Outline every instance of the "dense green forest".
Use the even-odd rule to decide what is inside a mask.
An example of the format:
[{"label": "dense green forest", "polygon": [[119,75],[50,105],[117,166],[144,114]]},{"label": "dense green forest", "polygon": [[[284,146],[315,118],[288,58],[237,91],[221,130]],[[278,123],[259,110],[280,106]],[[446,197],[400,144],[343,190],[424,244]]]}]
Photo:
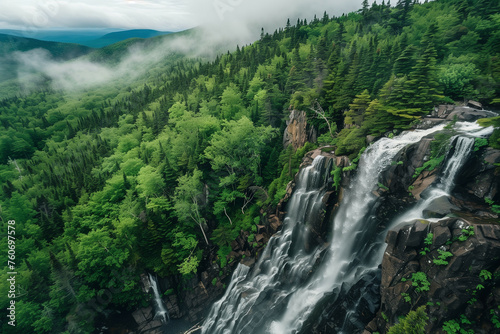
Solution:
[{"label": "dense green forest", "polygon": [[[94,298],[105,298],[104,292],[113,289],[112,307],[128,309],[147,304],[146,296],[141,292],[139,275],[147,270],[162,276],[175,276],[179,291],[188,279],[216,261],[222,267],[227,265],[231,242],[243,231],[249,231],[251,243],[264,211],[277,204],[307,151],[319,145],[335,145],[336,154],[354,157],[366,146],[366,135],[379,136],[409,128],[430,112],[436,104],[474,99],[494,109],[500,107],[500,4],[495,0],[444,0],[421,3],[409,0],[401,0],[394,6],[386,2],[369,4],[364,0],[359,11],[338,17],[322,16],[290,22],[273,33],[262,31],[260,40],[208,60],[172,55],[132,82],[116,82],[77,92],[57,91],[51,88],[49,80],[35,92],[0,99],[0,212],[2,235],[7,230],[7,220],[16,220],[17,320],[16,333],[89,333],[93,331],[93,315],[81,310]],[[282,138],[290,108],[305,110],[311,122],[319,131],[318,143],[309,143],[301,149],[283,148]],[[500,119],[494,118],[490,122],[497,127],[489,142],[492,147],[500,148]],[[0,285],[0,309],[8,308],[7,284]],[[1,249],[8,250],[7,238],[1,238]],[[0,276],[0,282],[7,282],[8,275],[5,269]],[[3,333],[13,329],[2,320]]]}]

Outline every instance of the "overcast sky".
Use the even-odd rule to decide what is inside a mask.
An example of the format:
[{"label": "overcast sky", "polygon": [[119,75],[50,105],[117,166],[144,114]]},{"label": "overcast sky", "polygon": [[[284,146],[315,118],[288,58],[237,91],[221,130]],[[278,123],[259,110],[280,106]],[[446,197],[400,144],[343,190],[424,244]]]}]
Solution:
[{"label": "overcast sky", "polygon": [[163,31],[177,31],[208,23],[223,26],[232,25],[238,32],[239,26],[260,25],[275,28],[284,25],[287,17],[294,18],[300,17],[305,18],[311,17],[315,14],[321,15],[326,9],[329,13],[337,15],[357,9],[361,6],[361,1],[343,0],[319,0],[315,1],[307,0],[78,0],[74,1],[66,0],[0,0],[0,29],[18,29],[32,31],[39,29],[68,28],[112,28],[135,29],[153,29]]}]

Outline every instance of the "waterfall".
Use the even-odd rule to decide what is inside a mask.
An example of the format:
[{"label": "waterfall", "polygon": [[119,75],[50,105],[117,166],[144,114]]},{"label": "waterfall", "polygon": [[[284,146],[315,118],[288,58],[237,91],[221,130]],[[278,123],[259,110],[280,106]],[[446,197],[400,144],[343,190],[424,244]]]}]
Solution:
[{"label": "waterfall", "polygon": [[455,144],[455,147],[452,155],[447,160],[441,177],[440,177],[438,182],[430,186],[426,192],[425,199],[419,201],[415,206],[415,207],[407,211],[397,219],[395,221],[392,225],[396,225],[416,219],[424,218],[423,211],[427,209],[432,202],[441,197],[449,197],[451,189],[453,189],[455,177],[457,173],[463,165],[467,158],[474,144],[474,138],[460,137],[455,137],[450,141]]},{"label": "waterfall", "polygon": [[325,194],[332,162],[321,155],[313,160],[312,165],[301,170],[297,178],[297,185],[287,205],[288,212],[284,220],[283,230],[271,238],[259,260],[251,272],[248,267],[239,264],[235,272],[223,298],[213,306],[209,315],[203,326],[202,333],[257,333],[268,320],[279,315],[285,305],[286,299],[307,277],[313,266],[319,254],[319,249],[310,250],[308,246],[309,230],[304,222],[313,222],[320,218],[324,205],[321,200]]},{"label": "waterfall", "polygon": [[[283,231],[271,239],[259,261],[252,270],[244,266],[239,265],[225,294],[212,308],[201,333],[213,334],[250,333],[263,333],[282,334],[306,332],[308,319],[326,297],[333,301],[348,293],[352,285],[364,278],[372,277],[381,262],[385,248],[384,240],[387,230],[380,231],[375,218],[375,211],[380,202],[378,197],[371,192],[376,189],[380,174],[389,167],[396,155],[406,146],[417,142],[426,136],[443,129],[443,124],[430,129],[406,132],[392,139],[382,138],[371,145],[361,157],[356,178],[351,183],[332,220],[332,230],[327,251],[318,268],[309,275],[323,250],[306,250],[307,230],[305,222],[318,217],[323,207],[320,200],[323,196],[326,177],[319,166],[325,159],[321,157],[315,159],[312,165],[300,171],[297,186],[288,205]],[[453,141],[455,148],[446,160],[444,170],[434,190],[447,193],[453,189],[455,176],[465,161],[474,143],[474,139],[458,135]],[[349,334],[353,329],[349,318],[356,312],[354,304],[354,310],[348,309],[339,321],[340,325],[335,331]],[[465,132],[470,136],[486,136],[485,130],[469,123],[457,123],[458,132]],[[401,217],[406,220],[421,202],[406,212]],[[399,219],[387,225],[393,226]]]},{"label": "waterfall", "polygon": [[270,332],[274,334],[291,333],[298,332],[317,304],[327,292],[333,292],[338,294],[345,285],[354,283],[362,276],[376,269],[381,262],[384,246],[384,233],[377,233],[376,224],[370,224],[378,197],[372,193],[378,182],[379,176],[385,169],[389,167],[394,157],[407,145],[417,142],[427,135],[443,129],[443,124],[431,129],[407,132],[393,138],[383,138],[371,145],[361,157],[356,178],[351,184],[333,220],[333,231],[327,256],[321,268],[308,283],[297,290],[291,297],[285,312],[280,320],[275,320],[271,325]]},{"label": "waterfall", "polygon": [[491,134],[494,128],[490,127],[484,128],[475,123],[469,122],[460,122],[456,124],[456,129],[459,133],[459,135],[452,137],[450,141],[450,149],[452,149],[452,153],[447,159],[442,172],[437,182],[431,185],[426,191],[425,198],[420,200],[414,207],[409,209],[394,221],[391,225],[395,226],[402,223],[424,218],[424,212],[433,201],[441,197],[449,197],[450,193],[453,189],[455,184],[455,177],[469,156],[475,142],[475,138],[487,136]]},{"label": "waterfall", "polygon": [[156,314],[155,312],[155,318],[159,318],[162,322],[163,324],[167,324],[170,320],[168,312],[161,297],[156,277],[150,274],[148,274],[154,296]]}]

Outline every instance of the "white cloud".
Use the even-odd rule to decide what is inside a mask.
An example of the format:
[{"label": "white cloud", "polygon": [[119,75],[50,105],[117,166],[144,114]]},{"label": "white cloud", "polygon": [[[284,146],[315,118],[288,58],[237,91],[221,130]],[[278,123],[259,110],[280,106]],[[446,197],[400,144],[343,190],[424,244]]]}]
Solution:
[{"label": "white cloud", "polygon": [[11,27],[28,30],[55,28],[145,28],[166,31],[176,31],[203,24],[235,28],[235,33],[245,32],[248,24],[273,28],[283,25],[287,17],[294,18],[310,18],[315,14],[322,15],[324,10],[339,15],[343,12],[354,10],[360,6],[357,2],[346,0],[315,1],[305,0],[187,0],[79,0],[75,1],[65,0],[17,0],[15,1],[1,1],[0,6],[0,28]]},{"label": "white cloud", "polygon": [[[173,0],[111,0],[104,2],[97,0],[76,1],[48,0],[44,2],[45,9],[34,6],[34,0],[19,0],[18,5],[10,5],[5,12],[0,4],[0,23],[7,16],[13,25],[22,15],[36,17],[36,12],[45,14],[38,20],[33,21],[33,27],[44,25],[43,27],[84,27],[147,28],[161,30],[172,30],[176,27],[188,27],[197,24],[203,26],[202,35],[195,39],[176,38],[152,51],[145,51],[136,47],[117,65],[113,67],[94,63],[84,58],[65,62],[58,62],[51,59],[46,52],[38,50],[15,55],[21,65],[19,77],[26,87],[34,83],[34,72],[43,73],[45,77],[51,78],[54,88],[68,90],[83,89],[123,77],[132,77],[147,69],[148,65],[164,59],[165,55],[173,51],[184,52],[191,55],[213,55],[215,47],[230,49],[252,42],[259,38],[261,26],[269,32],[285,25],[287,17],[294,23],[298,17],[311,19],[316,13],[320,18],[325,10],[331,15],[337,15],[357,9],[358,5],[342,0],[319,1],[297,0],[190,0],[184,2]],[[17,12],[21,8],[27,9],[23,14]]]},{"label": "white cloud", "polygon": [[69,1],[65,0],[48,0],[44,1],[34,0],[18,0],[14,2],[1,2],[0,7],[0,26],[16,27],[30,30],[54,28],[88,28],[92,27],[107,28],[144,28],[168,31],[184,29],[193,25],[189,20],[190,15],[186,10],[186,6],[179,0],[159,0],[155,1],[137,0],[110,0],[106,1],[92,0]]},{"label": "white cloud", "polygon": [[191,14],[195,22],[204,27],[207,40],[219,43],[223,41],[244,44],[250,43],[259,38],[261,28],[270,33],[280,27],[284,27],[288,17],[294,25],[298,18],[311,20],[316,14],[320,19],[325,11],[330,15],[338,16],[358,9],[361,5],[348,0],[323,0],[319,1],[299,0],[188,0],[188,10]]}]

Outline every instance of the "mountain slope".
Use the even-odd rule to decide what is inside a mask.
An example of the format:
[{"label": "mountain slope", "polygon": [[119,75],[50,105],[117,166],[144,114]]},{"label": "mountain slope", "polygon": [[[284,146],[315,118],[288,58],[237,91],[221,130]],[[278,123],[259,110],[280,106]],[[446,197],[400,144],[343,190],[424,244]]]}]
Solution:
[{"label": "mountain slope", "polygon": [[71,43],[82,44],[82,42],[90,41],[98,39],[107,34],[118,31],[122,29],[104,28],[99,29],[80,29],[58,30],[42,30],[28,31],[9,29],[0,29],[0,34],[5,34],[19,37],[30,38],[45,41],[65,43]]},{"label": "mountain slope", "polygon": [[35,39],[15,36],[4,34],[0,34],[0,56],[4,56],[9,53],[16,51],[24,52],[26,51],[41,48],[46,50],[56,59],[66,60],[90,53],[93,49],[89,47],[76,44],[43,41]]},{"label": "mountain slope", "polygon": [[95,48],[100,48],[106,46],[129,39],[134,38],[138,38],[145,39],[162,35],[166,35],[172,32],[162,32],[154,30],[140,29],[136,30],[129,30],[110,33],[103,36],[97,39],[89,41],[81,42],[81,44],[87,46]]},{"label": "mountain slope", "polygon": [[47,51],[50,56],[55,60],[67,60],[88,54],[94,50],[86,46],[75,44],[42,41],[40,40],[3,34],[0,34],[0,82],[4,82],[11,79],[15,78],[17,74],[18,64],[17,58],[14,54],[14,52],[25,52],[37,49],[43,49]]},{"label": "mountain slope", "polygon": [[159,35],[145,39],[137,37],[124,40],[96,49],[88,55],[89,59],[93,61],[113,64],[119,62],[123,56],[127,55],[131,47],[142,51],[146,53],[156,50],[164,49],[166,48],[165,52],[171,52],[176,50],[172,48],[168,48],[168,42],[173,40],[176,38],[183,38],[193,44],[197,44],[201,37],[201,31],[195,27],[184,31]]}]

